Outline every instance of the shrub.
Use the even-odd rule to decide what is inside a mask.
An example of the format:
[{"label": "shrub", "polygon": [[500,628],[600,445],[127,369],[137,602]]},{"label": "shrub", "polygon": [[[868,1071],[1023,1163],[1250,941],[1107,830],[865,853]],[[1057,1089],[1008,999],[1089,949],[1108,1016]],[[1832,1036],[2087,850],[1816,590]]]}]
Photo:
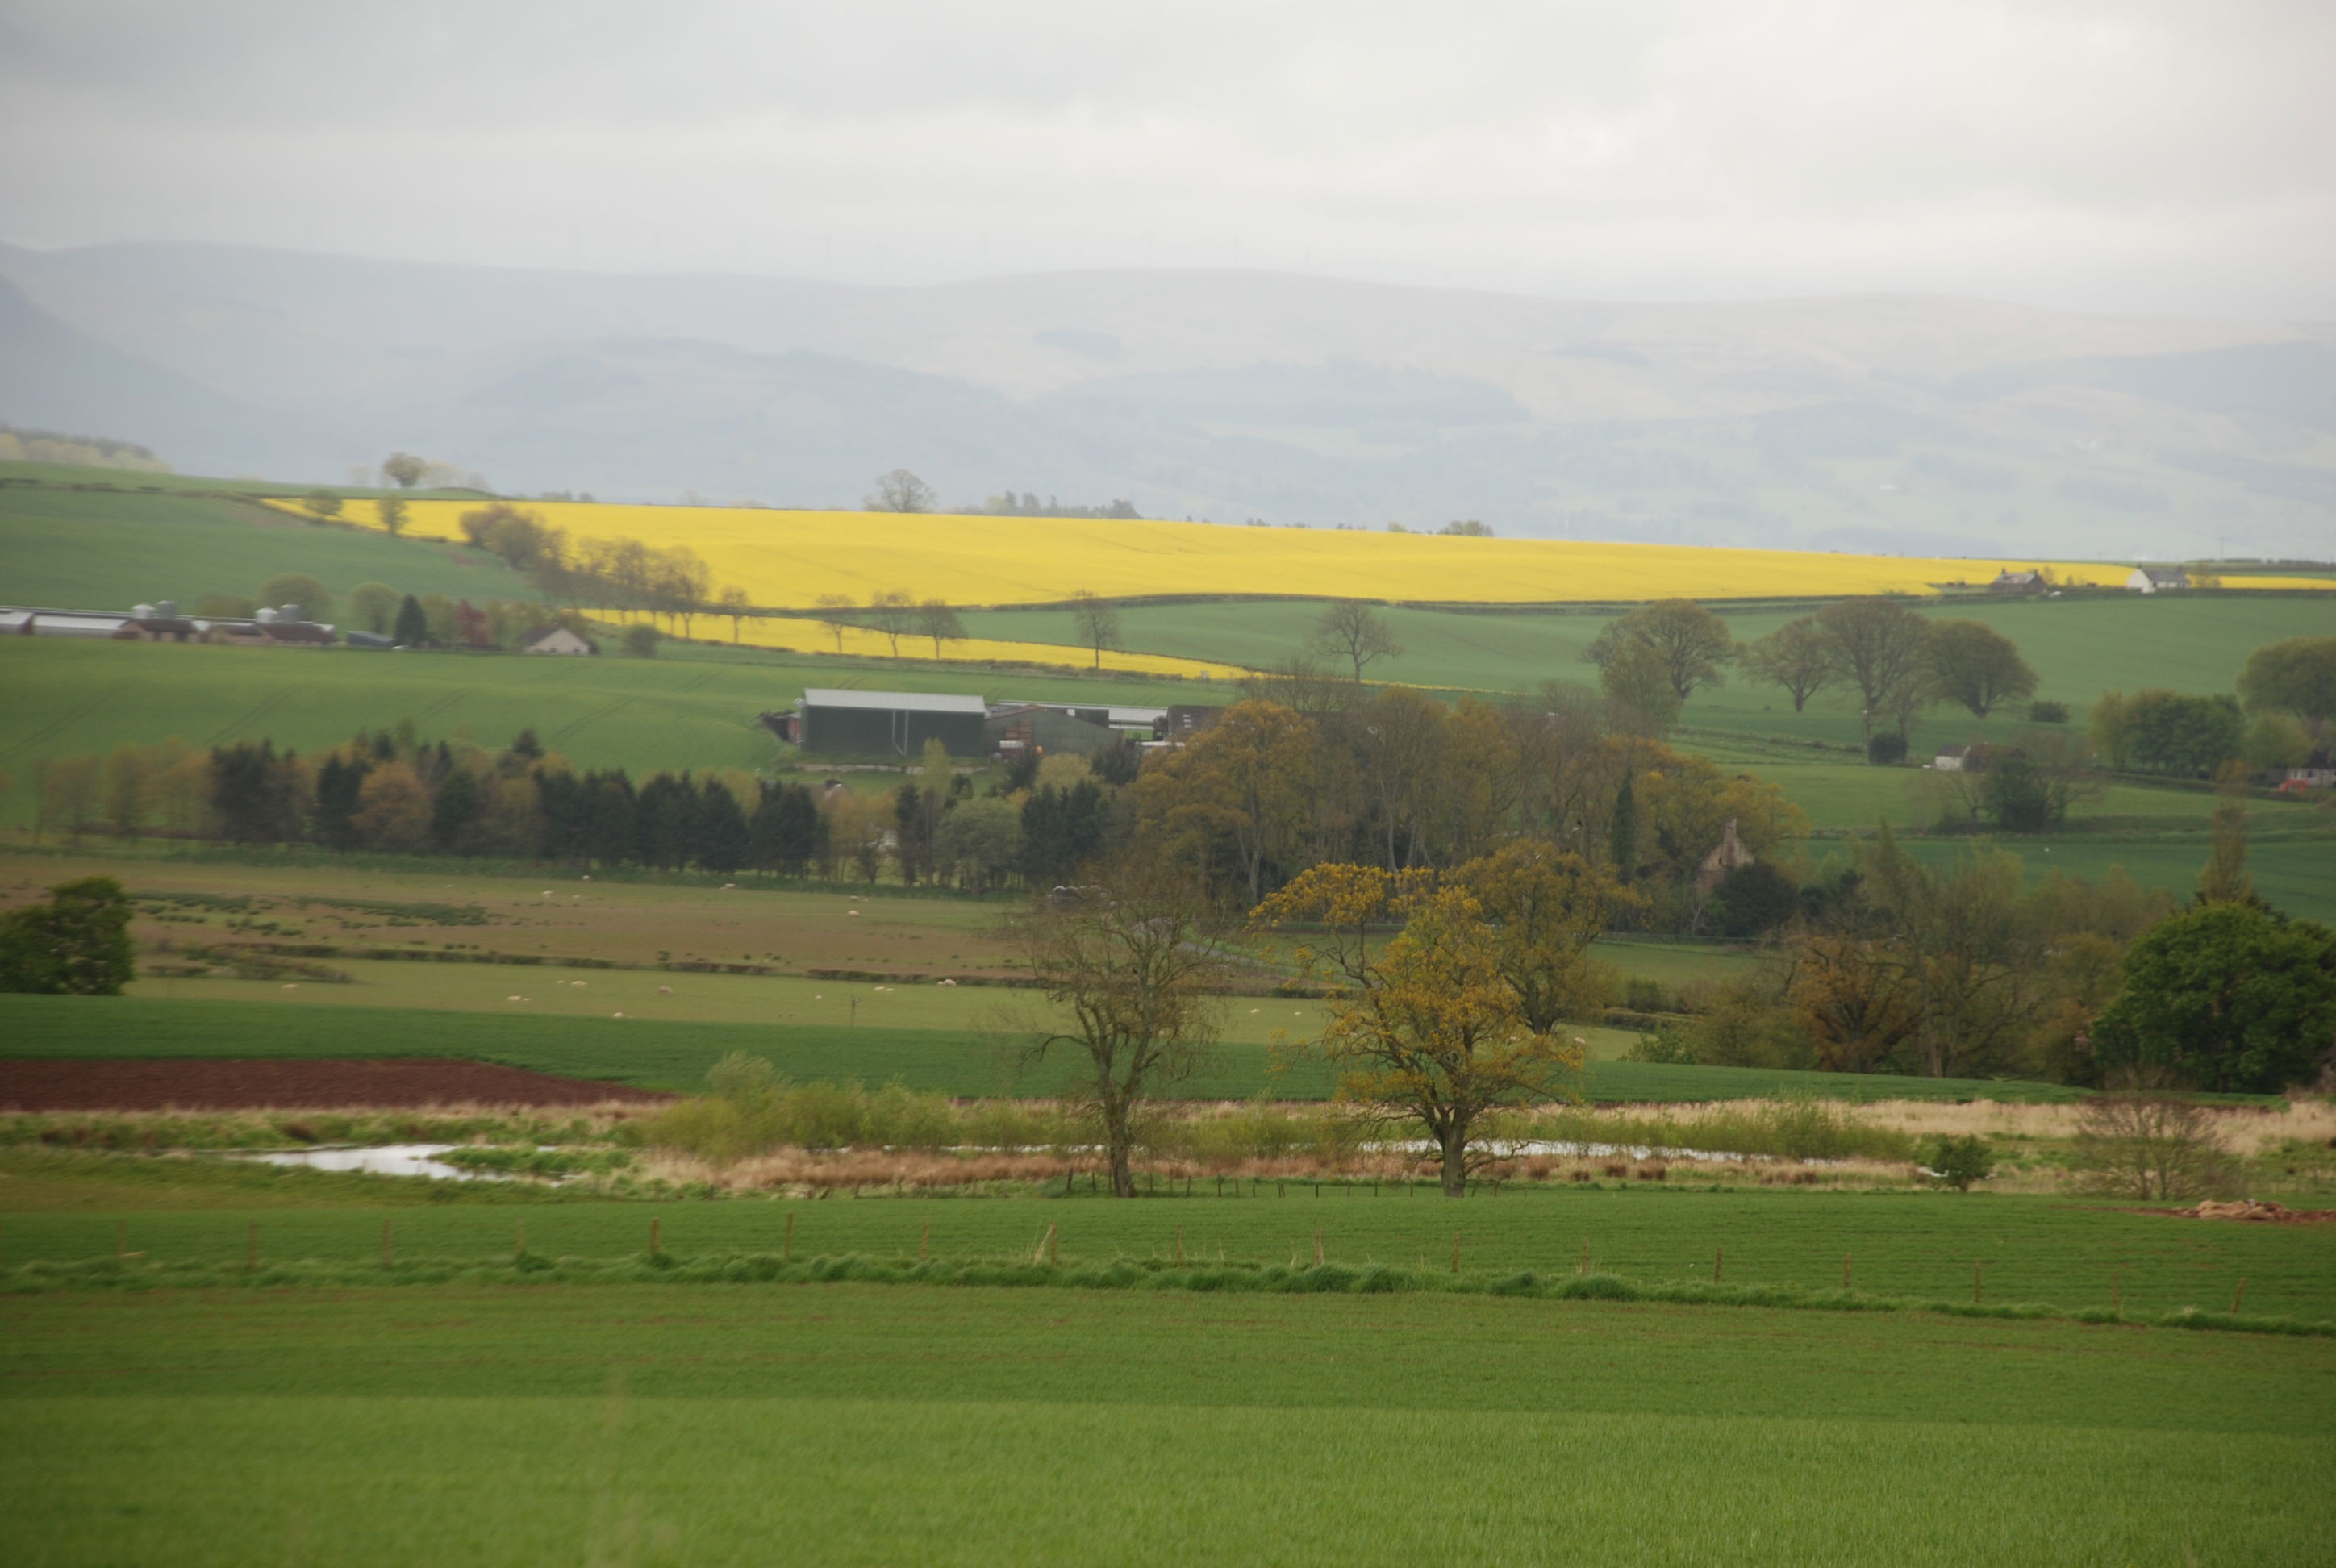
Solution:
[{"label": "shrub", "polygon": [[1677,1065],[1694,1065],[1697,1060],[1693,1045],[1685,1030],[1674,1025],[1663,1024],[1650,1033],[1641,1034],[1627,1054],[1627,1059],[1636,1062]]},{"label": "shrub", "polygon": [[1904,763],[1908,749],[1906,737],[1893,731],[1883,731],[1870,736],[1866,747],[1869,763],[1874,765],[1894,765]]},{"label": "shrub", "polygon": [[2066,724],[2069,717],[2069,710],[2065,703],[2050,700],[2038,700],[2029,705],[2028,717],[2029,722],[2039,724]]},{"label": "shrub", "polygon": [[2235,1174],[2234,1164],[2216,1136],[2209,1113],[2195,1101],[2152,1086],[2136,1086],[2092,1099],[2080,1111],[2073,1165],[2086,1185],[2096,1191],[2142,1199],[2189,1196],[2225,1190]]},{"label": "shrub", "polygon": [[1675,1010],[1669,994],[1659,980],[1646,977],[1630,977],[1627,985],[1625,1006],[1632,1011],[1653,1013]]},{"label": "shrub", "polygon": [[652,657],[656,656],[661,636],[657,628],[647,623],[636,623],[626,628],[620,640],[627,653],[635,657]]},{"label": "shrub", "polygon": [[1960,1192],[1968,1191],[1974,1182],[1986,1180],[1992,1173],[1993,1162],[1990,1149],[1982,1138],[1973,1135],[1959,1138],[1942,1135],[1934,1140],[1929,1168],[1938,1180]]}]

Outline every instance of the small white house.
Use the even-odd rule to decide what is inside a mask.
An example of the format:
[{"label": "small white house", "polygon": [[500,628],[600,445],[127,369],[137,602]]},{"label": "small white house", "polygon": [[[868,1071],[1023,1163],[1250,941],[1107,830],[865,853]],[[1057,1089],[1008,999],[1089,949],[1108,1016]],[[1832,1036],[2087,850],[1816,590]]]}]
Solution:
[{"label": "small white house", "polygon": [[1971,749],[1966,745],[1955,744],[1941,747],[1934,756],[1932,766],[1934,771],[1965,771]]},{"label": "small white house", "polygon": [[2186,572],[2180,569],[2142,566],[2135,569],[2128,576],[2125,585],[2130,590],[2146,594],[2187,589],[2190,585]]},{"label": "small white house", "polygon": [[525,654],[564,656],[589,656],[595,652],[593,644],[563,625],[554,625],[540,631],[525,640],[521,648]]}]

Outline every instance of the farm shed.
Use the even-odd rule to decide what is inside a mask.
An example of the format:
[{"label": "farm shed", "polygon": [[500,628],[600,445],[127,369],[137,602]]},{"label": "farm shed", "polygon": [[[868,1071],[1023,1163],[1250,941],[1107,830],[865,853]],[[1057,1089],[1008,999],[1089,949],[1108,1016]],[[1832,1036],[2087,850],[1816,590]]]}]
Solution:
[{"label": "farm shed", "polygon": [[565,626],[553,625],[536,633],[523,641],[522,653],[532,655],[573,656],[589,656],[597,651],[595,645]]},{"label": "farm shed", "polygon": [[2190,585],[2186,572],[2178,568],[2162,568],[2143,566],[2136,568],[2127,579],[2125,586],[2130,590],[2146,594],[2187,589]]},{"label": "farm shed", "polygon": [[855,755],[889,754],[910,757],[921,752],[928,739],[939,738],[953,756],[982,756],[988,751],[985,736],[986,706],[979,696],[807,688],[794,706],[794,740],[807,752]]},{"label": "farm shed", "polygon": [[1018,754],[1034,749],[1045,755],[1067,754],[1084,755],[1114,743],[1117,737],[1112,728],[1085,716],[1103,713],[1101,709],[1069,710],[1046,705],[1023,704],[1004,706],[988,715],[984,727],[988,749]]},{"label": "farm shed", "polygon": [[1932,765],[1934,771],[1964,771],[1971,759],[1971,748],[1967,745],[1955,744],[1942,746],[1935,755]]},{"label": "farm shed", "polygon": [[2034,570],[2006,570],[1988,585],[1990,591],[2000,593],[2026,593],[2040,591],[2048,585],[2041,573]]},{"label": "farm shed", "polygon": [[0,608],[0,634],[57,638],[110,638],[115,636],[126,619],[122,615],[76,610],[16,607]]},{"label": "farm shed", "polygon": [[1160,739],[1181,743],[1211,727],[1222,717],[1225,710],[1222,706],[1175,705],[1166,710],[1160,726]]}]

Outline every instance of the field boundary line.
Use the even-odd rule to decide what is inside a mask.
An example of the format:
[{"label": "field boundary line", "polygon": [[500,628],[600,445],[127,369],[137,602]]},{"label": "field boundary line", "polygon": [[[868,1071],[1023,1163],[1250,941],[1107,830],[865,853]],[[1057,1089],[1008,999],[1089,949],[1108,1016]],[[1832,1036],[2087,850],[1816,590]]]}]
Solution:
[{"label": "field boundary line", "polygon": [[719,1285],[862,1283],[1000,1289],[1177,1290],[1203,1293],[1484,1295],[1556,1301],[1580,1300],[1840,1312],[1906,1312],[1992,1320],[2040,1321],[2336,1339],[2336,1321],[2214,1311],[2191,1306],[2156,1314],[2038,1302],[1985,1303],[1776,1286],[1634,1281],[1609,1273],[1514,1271],[1496,1275],[1330,1261],[1307,1266],[1221,1264],[1182,1268],[1122,1255],[1102,1263],[1061,1263],[999,1257],[946,1260],[886,1259],[854,1253],[793,1261],[774,1252],[726,1252],[687,1257],[656,1251],[603,1260],[529,1254],[401,1261],[393,1264],[278,1261],[255,1271],[232,1260],[147,1262],[123,1257],[27,1261],[0,1275],[0,1296],[113,1289],[326,1288],[462,1284],[580,1285],[655,1283]]}]

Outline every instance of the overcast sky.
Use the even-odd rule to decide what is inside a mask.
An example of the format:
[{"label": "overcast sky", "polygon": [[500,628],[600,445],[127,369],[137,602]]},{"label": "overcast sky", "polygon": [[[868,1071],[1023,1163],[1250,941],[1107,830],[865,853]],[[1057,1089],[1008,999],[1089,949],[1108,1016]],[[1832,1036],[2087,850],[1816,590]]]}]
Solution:
[{"label": "overcast sky", "polygon": [[896,283],[1085,267],[1259,267],[1579,297],[1718,298],[1864,290],[1940,290],[2085,309],[2336,318],[2336,7],[2322,0],[2179,0],[2167,4],[1865,0],[1373,5],[1365,0],[0,0],[0,239],[42,248],[135,238],[214,240],[465,262],[667,271],[727,270]]}]

